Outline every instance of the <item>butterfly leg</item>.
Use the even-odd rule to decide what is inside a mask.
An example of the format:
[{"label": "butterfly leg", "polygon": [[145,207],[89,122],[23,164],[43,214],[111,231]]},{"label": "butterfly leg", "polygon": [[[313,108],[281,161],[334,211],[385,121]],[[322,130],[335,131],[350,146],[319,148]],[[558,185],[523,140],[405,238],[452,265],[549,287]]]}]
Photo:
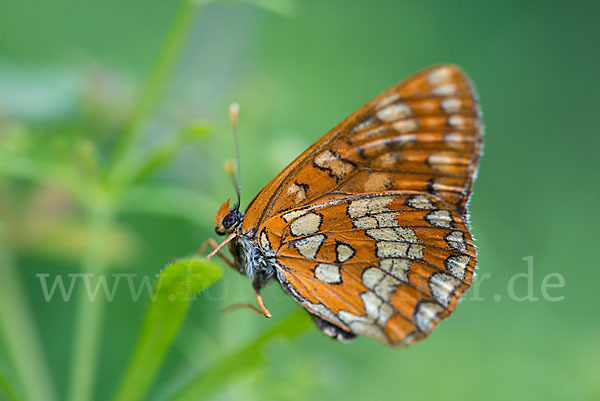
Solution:
[{"label": "butterfly leg", "polygon": [[260,308],[261,309],[257,308],[253,305],[246,303],[238,303],[228,306],[222,310],[226,313],[238,309],[244,308],[248,308],[267,318],[271,318],[272,316],[271,314],[265,306],[261,296],[257,290],[255,293],[256,299]]},{"label": "butterfly leg", "polygon": [[[201,255],[206,251],[208,247],[210,247],[214,250],[218,248],[219,244],[212,238],[209,238],[203,243],[197,252],[197,255]],[[227,264],[231,267],[235,269],[237,269],[237,268],[233,260],[232,260],[224,253],[220,250],[218,250],[216,254]]]},{"label": "butterfly leg", "polygon": [[355,334],[347,331],[329,322],[314,314],[310,314],[313,320],[319,329],[325,334],[329,336],[342,342],[349,342],[357,336]]},{"label": "butterfly leg", "polygon": [[259,292],[257,291],[255,291],[255,295],[257,302],[263,313],[263,314],[266,318],[270,318],[272,316],[268,309],[265,306],[261,296]]},{"label": "butterfly leg", "polygon": [[268,316],[264,312],[253,305],[252,304],[244,303],[235,303],[237,304],[230,305],[222,309],[222,313],[226,313],[239,309],[246,308],[250,309],[259,314],[262,316],[269,318],[271,317],[270,312]]}]

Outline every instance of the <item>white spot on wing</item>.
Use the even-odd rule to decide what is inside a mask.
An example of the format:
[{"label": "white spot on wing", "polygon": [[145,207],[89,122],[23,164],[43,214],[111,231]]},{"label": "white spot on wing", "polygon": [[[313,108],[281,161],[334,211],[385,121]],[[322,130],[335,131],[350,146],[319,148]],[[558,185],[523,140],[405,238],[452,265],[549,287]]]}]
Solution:
[{"label": "white spot on wing", "polygon": [[324,263],[321,263],[316,266],[314,273],[316,278],[321,281],[328,284],[336,284],[341,283],[341,276],[339,267],[336,265]]},{"label": "white spot on wing", "polygon": [[282,216],[285,221],[288,222],[297,218],[307,213],[309,211],[306,209],[302,209],[298,210],[295,210],[287,213]]},{"label": "white spot on wing", "polygon": [[465,272],[468,265],[471,259],[468,255],[450,255],[446,260],[445,264],[447,269],[453,276],[462,280],[465,278]]},{"label": "white spot on wing", "polygon": [[428,163],[431,164],[454,164],[456,163],[456,159],[454,155],[450,154],[442,153],[434,153],[428,157]]},{"label": "white spot on wing", "polygon": [[345,244],[338,244],[336,248],[337,259],[341,262],[345,262],[351,258],[353,256],[355,252],[353,248]]},{"label": "white spot on wing", "polygon": [[272,246],[268,238],[266,231],[263,230],[261,233],[260,240],[260,244],[263,250],[270,251],[271,253],[272,249]]},{"label": "white spot on wing", "polygon": [[324,242],[325,236],[321,234],[315,235],[298,240],[294,242],[294,245],[300,254],[306,258],[313,259],[322,243]]},{"label": "white spot on wing", "polygon": [[444,136],[444,141],[453,143],[456,142],[461,142],[465,141],[465,135],[461,133],[455,132],[451,132]]},{"label": "white spot on wing", "polygon": [[359,316],[341,309],[338,313],[338,317],[353,333],[370,337],[384,343],[388,343],[387,338],[382,328],[376,324],[373,318],[364,316]]},{"label": "white spot on wing", "polygon": [[381,270],[375,267],[370,267],[365,269],[362,275],[362,279],[363,283],[367,288],[372,289],[377,285],[380,280],[384,277],[385,273]]},{"label": "white spot on wing", "polygon": [[377,323],[383,327],[387,324],[387,320],[394,314],[394,308],[390,305],[386,303],[384,303],[380,306],[379,310],[379,314],[377,318]]},{"label": "white spot on wing", "polygon": [[376,214],[386,212],[390,212],[387,206],[393,199],[393,197],[385,196],[387,197],[380,197],[364,198],[352,201],[348,207],[348,212],[353,220],[364,216],[368,214]]},{"label": "white spot on wing", "polygon": [[447,67],[441,67],[436,69],[429,73],[428,78],[428,82],[433,85],[435,85],[445,81],[449,80],[451,76],[451,69]]},{"label": "white spot on wing", "polygon": [[463,128],[466,126],[466,122],[465,118],[459,115],[453,115],[448,118],[448,124],[455,128]]},{"label": "white spot on wing", "polygon": [[394,314],[394,309],[389,304],[383,303],[381,299],[371,291],[360,294],[360,297],[363,303],[365,311],[365,316],[359,316],[344,310],[339,310],[338,317],[354,333],[374,338],[384,343],[388,343],[389,341],[383,329],[387,323],[388,319]]},{"label": "white spot on wing", "polygon": [[380,241],[376,243],[377,251],[377,256],[381,258],[399,258],[406,257],[408,252],[409,244],[405,243]]},{"label": "white spot on wing", "polygon": [[397,212],[394,212],[390,213],[384,213],[376,215],[375,217],[377,221],[379,227],[396,227],[400,226],[396,218],[399,214]]},{"label": "white spot on wing", "polygon": [[422,259],[423,255],[423,246],[418,244],[410,244],[403,242],[380,241],[376,243],[377,251],[377,256],[381,258],[401,258],[418,259]]},{"label": "white spot on wing", "polygon": [[436,96],[451,96],[456,94],[457,90],[456,86],[452,84],[444,84],[433,89],[432,93]]},{"label": "white spot on wing", "polygon": [[354,165],[342,159],[337,155],[330,150],[326,150],[321,153],[315,157],[314,164],[322,168],[327,169],[332,172],[330,173],[338,179],[340,179],[344,177],[348,174],[354,169]]},{"label": "white spot on wing", "polygon": [[397,286],[401,283],[399,280],[392,276],[386,274],[383,280],[378,284],[374,290],[377,294],[385,300],[389,302],[392,294],[397,290]]},{"label": "white spot on wing", "polygon": [[423,259],[423,252],[424,248],[423,245],[416,244],[412,244],[409,248],[407,256],[410,259]]},{"label": "white spot on wing", "polygon": [[375,239],[383,241],[399,241],[413,243],[417,243],[418,239],[414,230],[404,227],[394,227],[392,228],[385,228],[371,229],[367,230],[367,235]]},{"label": "white spot on wing", "polygon": [[447,210],[435,210],[424,217],[431,225],[438,227],[447,228],[451,228],[453,220],[452,217],[451,212]]},{"label": "white spot on wing", "polygon": [[315,213],[308,213],[298,218],[291,223],[290,228],[292,234],[296,236],[300,236],[312,234],[318,231],[322,220],[321,216]]},{"label": "white spot on wing", "polygon": [[354,222],[353,223],[356,228],[367,229],[372,228],[376,228],[378,223],[377,224],[377,220],[373,217],[369,216],[365,216],[352,221]]},{"label": "white spot on wing", "polygon": [[379,313],[379,309],[382,303],[382,300],[376,296],[373,292],[365,292],[360,295],[360,297],[363,302],[365,309],[367,315],[372,318],[377,318]]},{"label": "white spot on wing", "polygon": [[434,206],[430,199],[422,195],[417,195],[412,197],[407,201],[408,205],[409,206],[416,209],[422,209],[426,210],[435,208],[434,207]]},{"label": "white spot on wing", "polygon": [[406,104],[402,103],[397,103],[388,106],[384,108],[377,113],[377,117],[381,120],[387,122],[399,120],[408,117],[411,113],[411,109]]},{"label": "white spot on wing", "polygon": [[415,321],[418,328],[423,332],[428,332],[439,319],[438,314],[444,309],[441,305],[432,302],[424,301],[419,304],[415,313]]},{"label": "white spot on wing", "polygon": [[305,200],[306,198],[306,193],[305,189],[301,186],[300,186],[295,183],[293,183],[288,189],[287,193],[292,196],[295,195],[295,201],[299,203]]},{"label": "white spot on wing", "polygon": [[452,231],[444,237],[448,245],[454,250],[461,252],[466,252],[466,244],[463,232],[459,231]]},{"label": "white spot on wing", "polygon": [[441,272],[433,274],[430,278],[429,283],[432,295],[443,306],[447,307],[450,301],[453,292],[460,286],[461,282],[456,278],[448,274]]},{"label": "white spot on wing", "polygon": [[459,111],[461,107],[462,102],[457,98],[446,98],[441,102],[441,106],[443,110],[447,113],[454,113]]},{"label": "white spot on wing", "polygon": [[401,133],[405,133],[409,132],[414,131],[418,128],[418,123],[413,119],[409,119],[405,120],[401,120],[393,123],[392,126],[397,132]]},{"label": "white spot on wing", "polygon": [[408,279],[408,273],[411,267],[411,261],[406,259],[382,259],[379,264],[381,269],[390,274],[396,278],[407,283]]}]

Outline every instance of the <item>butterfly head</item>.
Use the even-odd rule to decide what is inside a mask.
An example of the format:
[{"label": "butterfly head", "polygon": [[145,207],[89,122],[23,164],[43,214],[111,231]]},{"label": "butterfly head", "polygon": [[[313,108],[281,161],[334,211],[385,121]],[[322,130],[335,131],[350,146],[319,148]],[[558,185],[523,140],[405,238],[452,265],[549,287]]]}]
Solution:
[{"label": "butterfly head", "polygon": [[227,200],[220,208],[217,213],[215,217],[215,224],[216,222],[215,232],[219,235],[226,235],[232,232],[241,224],[243,217],[242,213],[239,211],[239,207],[237,204],[233,207],[230,207],[230,200]]}]

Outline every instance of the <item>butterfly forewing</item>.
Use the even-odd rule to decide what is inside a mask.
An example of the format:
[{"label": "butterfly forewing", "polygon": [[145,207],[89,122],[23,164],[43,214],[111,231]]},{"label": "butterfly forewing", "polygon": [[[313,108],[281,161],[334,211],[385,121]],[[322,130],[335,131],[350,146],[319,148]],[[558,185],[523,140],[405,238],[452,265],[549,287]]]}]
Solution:
[{"label": "butterfly forewing", "polygon": [[304,152],[265,187],[249,206],[244,221],[244,231],[250,231],[271,216],[333,192],[360,193],[373,191],[377,188],[422,191],[432,193],[454,204],[459,213],[464,213],[481,148],[481,133],[478,106],[468,79],[456,66],[445,65],[425,70],[384,92],[352,114]]},{"label": "butterfly forewing", "polygon": [[472,281],[476,258],[466,220],[466,208],[481,148],[481,132],[478,108],[474,93],[465,75],[455,66],[445,65],[426,70],[384,92],[351,115],[303,153],[264,188],[249,206],[242,227],[247,236],[254,238],[276,267],[278,279],[289,293],[312,313],[347,331],[372,337],[392,345],[407,345],[427,335],[440,320],[449,315]]}]

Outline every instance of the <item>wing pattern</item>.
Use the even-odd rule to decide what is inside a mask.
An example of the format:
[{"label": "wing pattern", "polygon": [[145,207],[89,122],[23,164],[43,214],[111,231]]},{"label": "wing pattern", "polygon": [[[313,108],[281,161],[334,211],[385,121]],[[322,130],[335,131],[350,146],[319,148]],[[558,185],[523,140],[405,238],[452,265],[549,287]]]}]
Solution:
[{"label": "wing pattern", "polygon": [[449,204],[426,194],[417,195],[397,192],[363,194],[313,204],[278,215],[263,226],[259,235],[261,246],[269,251],[278,269],[278,279],[295,299],[313,313],[348,331],[372,337],[391,345],[407,345],[427,335],[440,320],[449,315],[472,280],[475,267],[475,251],[469,231],[459,215],[450,209]]},{"label": "wing pattern", "polygon": [[467,77],[456,66],[444,65],[426,70],[384,92],[351,115],[303,153],[262,190],[248,207],[242,226],[244,234],[256,240],[265,254],[277,268],[277,277],[285,289],[310,312],[347,331],[372,337],[390,345],[408,345],[428,335],[438,322],[450,314],[472,281],[476,263],[476,253],[467,224],[467,205],[480,154],[482,139],[478,105]]},{"label": "wing pattern", "polygon": [[262,190],[248,206],[243,224],[244,231],[250,235],[256,234],[256,230],[264,221],[280,212],[291,209],[336,192],[357,194],[382,190],[394,190],[428,192],[454,204],[459,214],[464,215],[480,153],[482,141],[478,104],[468,79],[457,66],[443,65],[425,70],[391,88],[357,110],[299,156]]}]

